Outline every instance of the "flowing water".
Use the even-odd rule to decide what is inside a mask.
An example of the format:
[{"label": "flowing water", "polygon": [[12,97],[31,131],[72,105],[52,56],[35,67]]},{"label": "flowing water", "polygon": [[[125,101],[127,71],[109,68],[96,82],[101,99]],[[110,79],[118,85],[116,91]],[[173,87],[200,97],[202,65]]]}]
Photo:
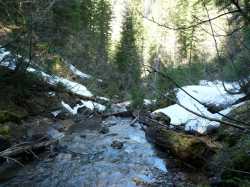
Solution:
[{"label": "flowing water", "polygon": [[[37,162],[29,164],[26,168],[19,169],[14,177],[0,186],[37,186],[52,187],[56,186],[75,187],[122,187],[145,186],[172,186],[170,181],[168,172],[166,168],[164,160],[158,157],[152,145],[146,141],[144,130],[141,130],[140,124],[136,123],[131,126],[131,119],[127,118],[109,117],[99,125],[102,127],[108,127],[110,131],[105,134],[100,133],[98,128],[88,127],[83,123],[78,124],[71,132],[66,134],[59,142],[60,150],[56,157],[49,158],[49,157]],[[111,146],[114,141],[120,146]]]}]

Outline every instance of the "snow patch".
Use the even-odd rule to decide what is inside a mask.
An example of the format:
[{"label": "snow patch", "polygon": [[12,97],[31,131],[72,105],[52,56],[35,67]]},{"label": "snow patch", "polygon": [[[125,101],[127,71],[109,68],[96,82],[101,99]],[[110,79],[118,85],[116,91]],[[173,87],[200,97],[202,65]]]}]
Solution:
[{"label": "snow patch", "polygon": [[109,98],[97,96],[96,98],[101,100],[109,102],[111,100]]},{"label": "snow patch", "polygon": [[106,107],[105,106],[95,102],[91,101],[85,101],[81,100],[81,104],[78,104],[74,107],[73,108],[69,105],[63,101],[61,103],[64,108],[70,113],[73,115],[77,115],[78,113],[78,109],[85,107],[91,110],[92,111],[97,110],[98,112],[102,112],[106,110]]},{"label": "snow patch", "polygon": [[[230,95],[225,91],[222,82],[218,81],[214,82],[204,81],[199,82],[202,85],[197,85],[187,86],[183,87],[184,90],[204,104],[213,104],[217,106],[226,106],[229,107],[224,110],[220,112],[225,115],[229,113],[233,108],[238,106],[231,106],[234,102],[241,98],[245,96],[244,94]],[[207,127],[211,125],[214,126],[219,126],[220,123],[207,120],[197,116],[187,111],[183,108],[177,104],[175,104],[168,107],[156,110],[154,113],[161,112],[170,117],[171,119],[171,124],[176,125],[180,125],[185,124],[185,130],[189,131],[192,130],[202,133],[206,132]],[[183,91],[179,89],[176,94],[177,102],[189,109],[201,115],[206,116],[212,118],[220,119],[223,117],[217,113],[213,114],[207,110],[207,108],[189,96]],[[239,89],[236,83],[226,83],[225,85],[228,89],[235,90]]]},{"label": "snow patch", "polygon": [[95,109],[100,112],[102,112],[106,110],[106,107],[105,106],[95,102],[91,101],[83,101],[82,99],[81,103],[82,101],[82,105],[80,106],[85,107],[91,110],[95,110]]},{"label": "snow patch", "polygon": [[55,117],[57,117],[61,112],[61,110],[57,110],[50,113]]},{"label": "snow patch", "polygon": [[[57,76],[52,76],[47,74],[43,72],[30,67],[27,70],[28,72],[40,74],[49,84],[56,85],[60,83],[64,86],[69,90],[74,93],[83,96],[88,97],[92,97],[93,95],[86,87],[81,84],[77,83],[61,77]],[[14,70],[16,66],[15,62],[13,59],[12,62],[8,61],[3,61],[0,65],[8,67],[10,69]],[[10,52],[9,52],[4,49],[0,49],[0,61],[2,61],[6,56],[10,54]],[[77,73],[82,75],[83,76],[89,76],[84,74],[77,71]]]},{"label": "snow patch", "polygon": [[67,64],[69,68],[72,72],[74,74],[78,76],[83,79],[90,79],[91,77],[91,76],[82,72],[73,65],[71,64]]}]

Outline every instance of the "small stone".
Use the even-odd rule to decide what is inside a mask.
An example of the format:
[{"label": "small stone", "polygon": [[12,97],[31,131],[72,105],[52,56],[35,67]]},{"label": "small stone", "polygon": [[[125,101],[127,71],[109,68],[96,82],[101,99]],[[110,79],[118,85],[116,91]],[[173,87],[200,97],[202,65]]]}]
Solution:
[{"label": "small stone", "polygon": [[81,134],[80,137],[85,139],[87,136],[85,134]]},{"label": "small stone", "polygon": [[114,140],[111,145],[111,147],[113,147],[115,149],[122,149],[123,145],[123,142],[117,141],[119,140]]},{"label": "small stone", "polygon": [[109,133],[109,128],[107,127],[102,127],[100,131],[98,132],[101,134],[105,134]]}]

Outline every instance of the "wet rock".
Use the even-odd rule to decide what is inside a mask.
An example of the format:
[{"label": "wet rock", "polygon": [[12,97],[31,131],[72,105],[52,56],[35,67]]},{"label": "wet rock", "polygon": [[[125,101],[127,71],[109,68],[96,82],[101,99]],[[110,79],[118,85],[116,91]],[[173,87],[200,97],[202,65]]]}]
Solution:
[{"label": "wet rock", "polygon": [[42,132],[38,132],[33,129],[29,129],[27,132],[27,140],[32,141],[34,141],[42,138],[46,135],[41,133]]},{"label": "wet rock", "polygon": [[57,119],[65,120],[71,117],[70,113],[68,113],[65,111],[64,111],[60,113],[56,116],[56,120]]},{"label": "wet rock", "polygon": [[52,125],[53,128],[59,131],[63,131],[64,130],[64,126],[60,123],[56,123]]},{"label": "wet rock", "polygon": [[109,133],[109,128],[107,127],[102,127],[100,131],[98,132],[101,134],[105,134]]},{"label": "wet rock", "polygon": [[213,114],[223,110],[229,106],[229,105],[224,104],[218,105],[219,104],[208,103],[210,104],[206,104],[206,106],[207,110]]},{"label": "wet rock", "polygon": [[119,140],[114,140],[111,145],[111,147],[113,147],[115,149],[122,149],[123,147],[123,142],[117,141]]},{"label": "wet rock", "polygon": [[0,134],[0,151],[2,151],[10,147],[11,145],[9,141],[10,140],[8,140],[2,136]]},{"label": "wet rock", "polygon": [[80,137],[84,139],[87,137],[85,134],[81,134]]},{"label": "wet rock", "polygon": [[209,125],[207,128],[206,133],[208,135],[212,135],[217,133],[218,131],[218,127],[213,125]]},{"label": "wet rock", "polygon": [[61,153],[57,155],[56,159],[59,161],[70,161],[72,159],[72,155],[67,153]]},{"label": "wet rock", "polygon": [[68,119],[60,121],[60,123],[63,127],[64,129],[62,130],[66,131],[70,129],[70,127],[71,127],[75,124],[73,120],[71,119]]},{"label": "wet rock", "polygon": [[139,177],[135,177],[132,179],[133,181],[136,185],[137,186],[144,186],[142,185],[146,186],[147,183],[140,178]]},{"label": "wet rock", "polygon": [[58,140],[64,137],[64,134],[53,128],[49,128],[47,132],[48,137],[51,139],[53,139]]},{"label": "wet rock", "polygon": [[166,124],[170,124],[171,120],[171,118],[163,113],[161,112],[157,112],[159,113],[154,113],[152,116],[152,118],[162,123]]},{"label": "wet rock", "polygon": [[128,107],[130,106],[131,102],[129,101],[125,101],[125,102],[113,104],[111,106],[111,111],[115,113],[120,112],[124,112],[128,111]]}]

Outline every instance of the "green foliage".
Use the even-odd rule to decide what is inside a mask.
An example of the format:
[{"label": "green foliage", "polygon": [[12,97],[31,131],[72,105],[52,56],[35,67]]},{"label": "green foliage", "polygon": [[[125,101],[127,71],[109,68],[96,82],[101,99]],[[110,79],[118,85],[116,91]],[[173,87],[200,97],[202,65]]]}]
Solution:
[{"label": "green foliage", "polygon": [[[205,78],[205,68],[204,64],[200,63],[191,63],[193,64],[180,65],[176,67],[172,65],[167,66],[162,69],[162,73],[167,75],[177,82],[180,86],[182,86],[192,84],[198,84],[199,80],[201,80]],[[157,81],[158,89],[159,91],[163,91],[172,90],[175,86],[172,82],[161,76],[159,76],[159,80]]]},{"label": "green foliage", "polygon": [[131,91],[130,96],[131,102],[132,100],[131,107],[134,109],[141,109],[143,107],[145,95],[143,90],[141,89],[143,88],[133,88]]},{"label": "green foliage", "polygon": [[[228,38],[228,39],[225,44],[224,53],[223,57],[221,57],[221,61],[223,61],[223,66],[221,67],[223,71],[222,74],[222,79],[231,81],[234,80],[246,79],[249,77],[250,73],[249,69],[250,65],[250,60],[249,62],[250,55],[249,50],[250,52],[250,28],[249,26],[245,28],[244,29],[244,30],[240,32],[236,35],[232,37]],[[238,40],[242,40],[242,42],[240,41]]]},{"label": "green foliage", "polygon": [[[213,175],[218,175],[221,179],[222,186],[248,186],[250,182],[249,174],[250,170],[250,159],[249,155],[250,143],[250,135],[234,128],[222,125],[219,129],[218,133],[216,135],[216,140],[220,142],[224,147],[216,153],[212,161],[211,169]],[[228,116],[233,119],[243,121],[247,124],[250,120],[250,113],[249,109],[250,103],[249,101],[229,112]]]},{"label": "green foliage", "polygon": [[66,1],[68,0],[61,0],[60,2],[56,3],[56,4],[53,8],[53,21],[55,25],[55,28],[56,32],[61,32],[65,34],[65,35],[70,34],[70,33],[75,31],[79,31],[80,27],[80,1],[78,0]]},{"label": "green foliage", "polygon": [[9,1],[4,0],[0,0],[0,16],[1,22],[6,24],[9,25],[20,25],[24,26],[26,20],[23,14],[24,14],[24,11],[21,9],[20,5],[23,0],[7,0]]},{"label": "green foliage", "polygon": [[0,123],[0,136],[2,136],[7,137],[10,133],[10,128],[9,127],[4,125],[3,127]]},{"label": "green foliage", "polygon": [[[182,60],[186,59],[191,63],[193,56],[199,54],[199,50],[198,45],[202,40],[200,39],[202,38],[199,34],[199,29],[195,27],[192,27],[188,29],[181,29],[177,31],[177,42],[179,46],[179,59]],[[178,0],[177,3],[177,9],[174,17],[174,21],[177,28],[181,28],[186,27],[192,25],[197,21],[196,16],[197,18],[200,14],[202,8],[200,4],[201,3],[199,3],[195,1],[182,0]]]}]

